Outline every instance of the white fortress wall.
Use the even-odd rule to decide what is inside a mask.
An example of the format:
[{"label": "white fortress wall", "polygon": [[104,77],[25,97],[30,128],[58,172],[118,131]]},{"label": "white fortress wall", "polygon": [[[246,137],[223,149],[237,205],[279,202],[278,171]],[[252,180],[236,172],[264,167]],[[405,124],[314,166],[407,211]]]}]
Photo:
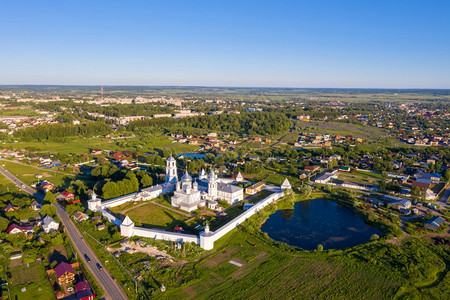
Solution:
[{"label": "white fortress wall", "polygon": [[100,209],[98,210],[102,213],[103,217],[106,217],[109,221],[115,225],[119,226],[123,223],[121,221],[106,210],[104,209]]},{"label": "white fortress wall", "polygon": [[192,242],[198,244],[199,244],[199,237],[195,235],[179,233],[175,233],[169,232],[163,230],[155,229],[151,229],[139,227],[134,227],[133,234],[134,235],[144,237],[169,241],[183,242]]},{"label": "white fortress wall", "polygon": [[249,209],[217,230],[208,234],[204,234],[204,233],[200,235],[200,245],[203,249],[207,250],[211,250],[214,246],[214,242],[222,237],[235,228],[254,214],[269,204],[276,200],[277,200],[283,196],[283,193],[279,192],[271,195],[264,199],[259,201],[259,202]]},{"label": "white fortress wall", "polygon": [[125,195],[120,197],[114,198],[110,200],[104,201],[102,202],[102,206],[107,208],[109,207],[113,207],[118,206],[127,202],[130,201],[138,200],[139,198],[137,197],[138,193],[136,192],[134,193]]}]

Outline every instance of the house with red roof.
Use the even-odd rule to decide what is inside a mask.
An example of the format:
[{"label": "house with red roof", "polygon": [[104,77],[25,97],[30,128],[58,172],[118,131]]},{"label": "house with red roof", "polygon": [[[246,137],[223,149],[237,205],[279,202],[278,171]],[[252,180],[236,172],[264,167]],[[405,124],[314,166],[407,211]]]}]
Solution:
[{"label": "house with red roof", "polygon": [[33,227],[31,226],[22,226],[15,224],[11,224],[6,230],[8,234],[26,233],[24,234],[32,233],[33,231]]},{"label": "house with red roof", "polygon": [[95,296],[92,291],[90,286],[87,282],[83,281],[81,281],[75,285],[75,290],[77,295],[77,299],[84,300],[92,300],[96,297]]},{"label": "house with red roof", "polygon": [[52,190],[53,190],[54,187],[53,184],[52,184],[46,180],[44,180],[37,185],[37,189],[46,194],[48,192]]},{"label": "house with red roof", "polygon": [[313,172],[319,171],[320,167],[321,166],[305,166],[304,170],[310,173],[315,173]]},{"label": "house with red roof", "polygon": [[60,285],[64,285],[72,283],[75,279],[76,274],[71,264],[64,262],[59,263],[54,269],[58,282]]}]

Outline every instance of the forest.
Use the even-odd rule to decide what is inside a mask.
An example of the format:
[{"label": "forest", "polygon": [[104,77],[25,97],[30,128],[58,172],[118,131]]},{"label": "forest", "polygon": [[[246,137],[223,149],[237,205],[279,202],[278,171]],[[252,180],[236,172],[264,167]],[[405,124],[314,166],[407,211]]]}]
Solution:
[{"label": "forest", "polygon": [[250,135],[270,135],[279,133],[287,130],[291,123],[285,114],[273,112],[252,112],[250,113],[244,112],[240,114],[229,114],[209,115],[185,118],[177,120],[169,118],[162,118],[146,120],[139,120],[131,122],[127,127],[128,130],[134,130],[140,127],[169,127],[174,126],[199,128],[208,130]]},{"label": "forest", "polygon": [[87,122],[84,124],[77,125],[65,124],[47,124],[39,125],[35,127],[26,128],[22,130],[16,132],[15,135],[25,141],[37,140],[39,141],[48,140],[52,140],[56,138],[61,138],[71,136],[82,136],[103,135],[107,133],[111,132],[111,128],[103,122]]}]

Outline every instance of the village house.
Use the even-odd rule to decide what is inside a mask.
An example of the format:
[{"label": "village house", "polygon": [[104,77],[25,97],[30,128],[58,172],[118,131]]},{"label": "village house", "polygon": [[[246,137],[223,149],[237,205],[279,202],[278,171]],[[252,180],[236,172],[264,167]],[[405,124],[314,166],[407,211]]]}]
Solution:
[{"label": "village house", "polygon": [[75,288],[77,299],[82,300],[94,300],[95,298],[95,296],[92,291],[90,286],[87,282],[83,281],[81,281],[76,284],[75,283]]},{"label": "village house", "polygon": [[320,170],[320,167],[315,165],[311,166],[305,166],[304,170],[309,173],[312,174],[313,174]]},{"label": "village house", "polygon": [[59,263],[54,269],[59,285],[66,285],[70,284],[74,282],[76,273],[75,272],[71,264],[64,262]]},{"label": "village house", "polygon": [[417,187],[421,189],[421,190],[425,190],[429,189],[431,185],[431,181],[428,179],[424,179],[420,178],[415,181],[411,183],[412,187]]},{"label": "village house", "polygon": [[316,178],[314,180],[315,183],[326,184],[327,184],[333,179],[337,179],[337,175],[333,174],[335,173],[325,172],[327,173],[323,174]]},{"label": "village house", "polygon": [[47,215],[43,220],[41,226],[45,233],[49,233],[55,231],[57,231],[59,228],[59,223],[58,223],[51,217]]},{"label": "village house", "polygon": [[24,233],[27,235],[33,232],[33,227],[31,226],[21,226],[16,224],[12,224],[7,228],[6,232],[9,234],[13,234]]},{"label": "village house", "polygon": [[37,189],[46,194],[47,193],[52,190],[53,190],[54,187],[53,184],[52,184],[46,180],[43,181],[42,181],[37,185]]},{"label": "village house", "polygon": [[85,221],[89,219],[89,215],[80,211],[75,211],[72,215],[73,219],[78,222]]},{"label": "village house", "polygon": [[35,200],[31,203],[30,207],[31,209],[36,211],[41,209],[42,207],[42,205]]},{"label": "village house", "polygon": [[256,183],[246,188],[245,191],[246,193],[251,195],[255,194],[259,192],[265,187],[265,183],[261,181],[261,182]]},{"label": "village house", "polygon": [[91,155],[98,156],[96,155],[100,155],[102,154],[102,150],[100,149],[93,149],[95,150],[91,150]]},{"label": "village house", "polygon": [[436,230],[443,224],[445,220],[443,217],[439,216],[435,216],[425,222],[424,227],[429,230]]},{"label": "village house", "polygon": [[52,160],[50,160],[52,159],[46,156],[42,156],[44,157],[40,157],[39,160],[41,165],[46,165],[50,164]]},{"label": "village house", "polygon": [[5,213],[11,212],[15,211],[20,210],[20,207],[12,205],[11,203],[8,203],[4,209]]},{"label": "village house", "polygon": [[395,200],[389,203],[389,206],[400,211],[400,209],[410,209],[411,207],[411,201],[406,199],[401,199]]},{"label": "village house", "polygon": [[57,200],[59,201],[63,201],[70,202],[74,200],[75,198],[75,197],[74,193],[69,192],[64,190],[57,196]]},{"label": "village house", "polygon": [[414,177],[418,179],[425,179],[430,181],[434,183],[439,183],[441,179],[441,174],[437,173],[427,173],[420,170],[414,174]]}]

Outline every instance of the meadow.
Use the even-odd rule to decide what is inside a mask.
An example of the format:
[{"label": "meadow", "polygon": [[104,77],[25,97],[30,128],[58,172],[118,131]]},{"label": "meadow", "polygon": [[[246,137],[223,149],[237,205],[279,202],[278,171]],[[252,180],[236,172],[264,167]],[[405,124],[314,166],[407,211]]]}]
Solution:
[{"label": "meadow", "polygon": [[[157,296],[166,299],[231,299],[235,298],[248,299],[279,299],[302,298],[341,299],[378,299],[407,298],[427,295],[438,298],[443,295],[442,280],[448,280],[446,264],[449,254],[441,249],[437,252],[427,240],[406,239],[401,246],[388,245],[383,242],[373,242],[344,250],[331,250],[323,252],[315,252],[284,250],[268,243],[262,238],[237,229],[217,251],[196,264],[197,271],[203,276]],[[230,259],[242,263],[242,268],[229,263]],[[427,262],[422,260],[422,255],[427,255]]]},{"label": "meadow", "polygon": [[[11,268],[10,272],[11,271],[13,283],[10,287],[11,299],[22,299],[26,300],[39,299],[55,299],[52,288],[49,282],[48,282],[44,268],[41,264],[33,263],[29,263],[29,267],[27,264]],[[26,289],[23,293],[22,288]]]},{"label": "meadow", "polygon": [[329,121],[329,122],[320,121],[306,122],[300,121],[296,121],[297,127],[303,128],[302,132],[310,132],[318,134],[336,134],[342,136],[350,135],[354,137],[358,137],[364,140],[370,140],[374,141],[382,137],[389,137],[389,131],[379,128],[371,126],[366,126],[359,124],[354,124],[338,122]]},{"label": "meadow", "polygon": [[175,153],[186,152],[190,152],[199,147],[197,146],[177,143],[166,136],[162,135],[145,134],[142,136],[132,137],[113,140],[104,138],[96,137],[87,138],[79,137],[68,137],[61,140],[53,141],[40,141],[9,143],[4,143],[2,147],[12,149],[26,149],[30,151],[35,151],[43,153],[79,154],[88,153],[93,149],[99,149],[113,151],[132,150],[130,149],[150,151],[154,149],[171,150]]},{"label": "meadow", "polygon": [[58,186],[62,185],[64,182],[66,177],[73,177],[73,175],[52,171],[52,169],[42,168],[29,165],[25,165],[10,161],[4,160],[0,160],[0,165],[9,171],[13,175],[28,185],[38,182],[38,180],[35,176],[36,174],[40,174],[44,177],[41,179],[46,179],[54,184]]},{"label": "meadow", "polygon": [[125,209],[120,206],[111,208],[110,210],[115,213],[123,213],[129,216],[133,221],[137,223],[141,223],[143,227],[157,228],[164,229],[169,231],[173,231],[173,228],[182,224],[187,217],[183,215],[174,212],[152,203],[148,203],[137,207],[129,209],[130,208],[126,203],[124,207],[126,207]]}]

